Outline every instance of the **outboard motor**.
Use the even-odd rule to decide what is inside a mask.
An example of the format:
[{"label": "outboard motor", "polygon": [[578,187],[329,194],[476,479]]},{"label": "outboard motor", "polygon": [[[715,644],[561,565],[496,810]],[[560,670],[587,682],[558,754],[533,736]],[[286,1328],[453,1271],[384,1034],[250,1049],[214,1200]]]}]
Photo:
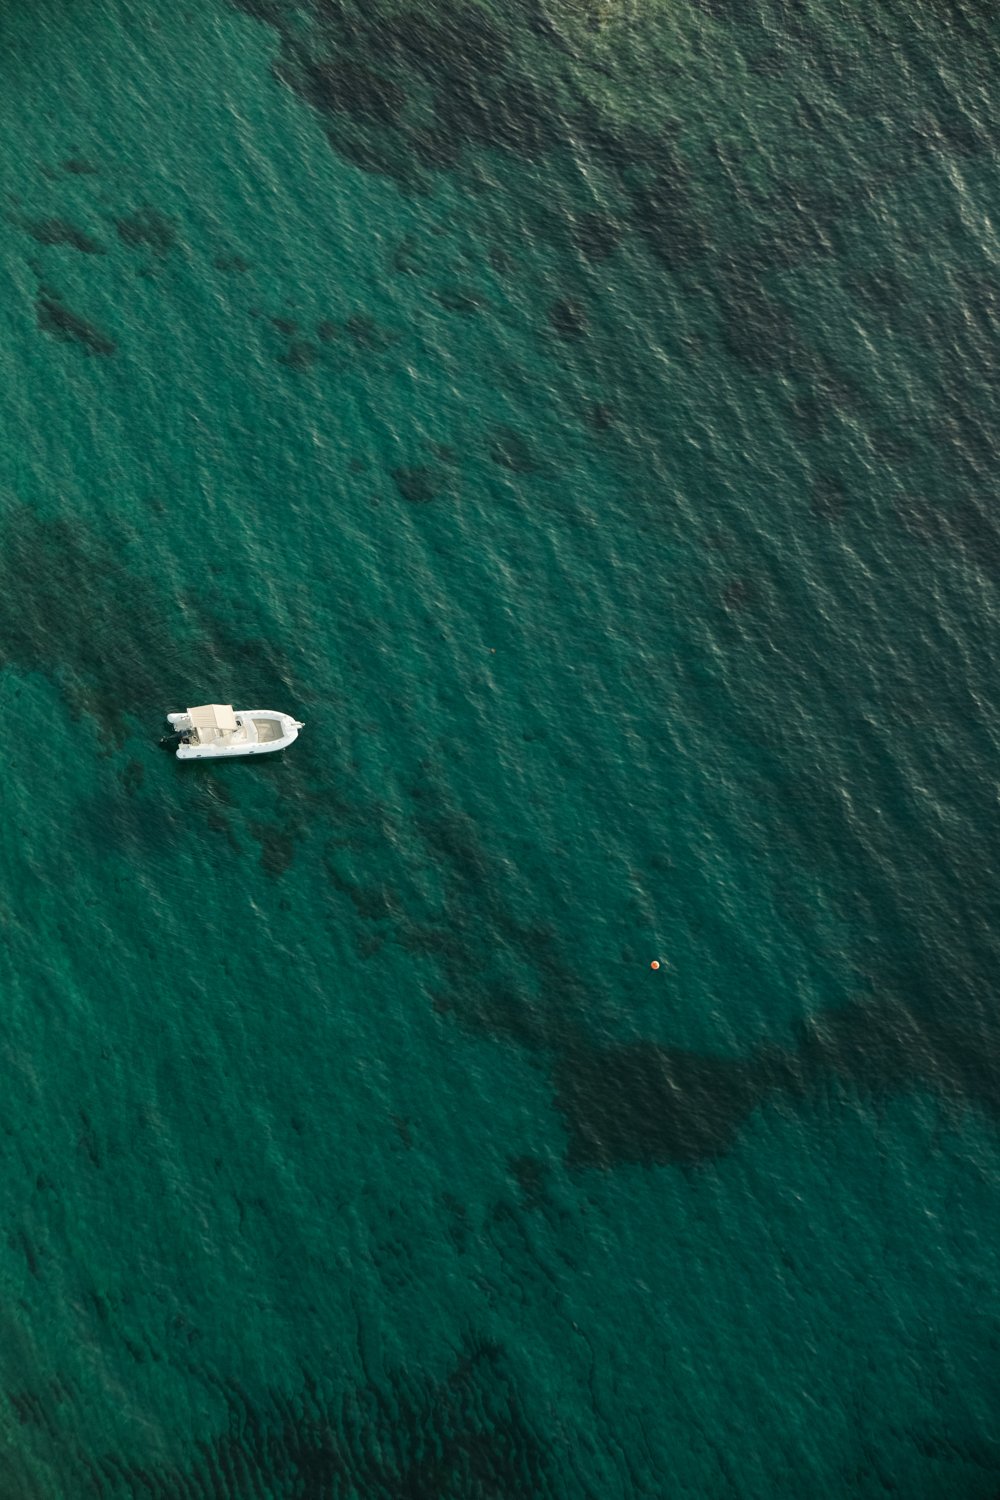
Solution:
[{"label": "outboard motor", "polygon": [[175,752],[179,746],[190,742],[189,731],[176,731],[161,738],[159,742],[160,746],[168,750]]}]

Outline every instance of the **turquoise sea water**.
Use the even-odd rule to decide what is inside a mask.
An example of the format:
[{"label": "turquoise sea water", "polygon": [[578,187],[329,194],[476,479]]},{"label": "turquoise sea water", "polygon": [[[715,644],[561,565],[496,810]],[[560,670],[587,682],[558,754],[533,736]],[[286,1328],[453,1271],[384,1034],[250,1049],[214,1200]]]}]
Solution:
[{"label": "turquoise sea water", "polygon": [[[0,826],[0,1183],[0,1496],[483,1499],[518,1497],[993,1497],[1000,1487],[998,868],[997,169],[1000,21],[980,1],[514,0],[508,3],[211,0],[193,7],[41,2],[3,8],[0,120],[0,645],[5,815]],[[249,765],[180,765],[156,747],[165,712],[208,699],[289,709],[308,724],[291,753]]]}]

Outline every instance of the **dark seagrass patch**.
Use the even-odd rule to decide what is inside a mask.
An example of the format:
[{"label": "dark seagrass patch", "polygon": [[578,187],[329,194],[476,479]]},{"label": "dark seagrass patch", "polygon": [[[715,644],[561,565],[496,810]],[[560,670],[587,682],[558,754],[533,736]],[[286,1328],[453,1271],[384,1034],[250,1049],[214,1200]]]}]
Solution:
[{"label": "dark seagrass patch", "polygon": [[[561,1477],[568,1459],[560,1438],[539,1431],[537,1414],[517,1383],[504,1348],[493,1340],[468,1337],[444,1372],[432,1375],[411,1367],[390,1369],[344,1392],[333,1369],[321,1379],[307,1374],[300,1390],[291,1395],[276,1391],[256,1400],[233,1381],[222,1387],[228,1413],[215,1432],[192,1447],[189,1458],[137,1470],[127,1457],[108,1453],[88,1459],[78,1495],[120,1500],[140,1493],[152,1500],[173,1500],[182,1495],[214,1500],[242,1500],[252,1494],[313,1500],[336,1496],[343,1500],[370,1500],[376,1496],[406,1496],[413,1500],[469,1500],[473,1498],[531,1496],[533,1500],[556,1500],[567,1492]],[[21,1408],[31,1416],[30,1392],[19,1394]]]},{"label": "dark seagrass patch", "polygon": [[95,325],[66,306],[55,292],[42,286],[38,292],[36,300],[36,315],[39,329],[62,342],[74,344],[88,354],[108,357],[116,353],[117,346],[114,340]]}]

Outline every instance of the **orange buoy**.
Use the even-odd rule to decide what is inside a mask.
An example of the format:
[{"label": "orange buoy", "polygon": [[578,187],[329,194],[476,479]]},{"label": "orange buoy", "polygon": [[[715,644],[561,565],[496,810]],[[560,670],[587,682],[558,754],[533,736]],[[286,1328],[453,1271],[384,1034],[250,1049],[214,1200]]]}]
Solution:
[{"label": "orange buoy", "polygon": [[656,971],[660,969],[660,964],[658,960],[653,960],[650,966],[652,970]]}]

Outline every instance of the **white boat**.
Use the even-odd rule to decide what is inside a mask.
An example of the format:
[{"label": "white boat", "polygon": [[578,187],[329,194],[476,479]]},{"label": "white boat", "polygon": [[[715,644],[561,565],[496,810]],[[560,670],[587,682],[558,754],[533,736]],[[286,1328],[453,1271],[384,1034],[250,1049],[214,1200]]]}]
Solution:
[{"label": "white boat", "polygon": [[269,710],[235,710],[229,705],[209,704],[188,709],[183,713],[171,713],[166,716],[173,732],[160,742],[168,748],[176,748],[176,756],[183,759],[231,757],[267,753],[285,748],[295,740],[303,724],[287,714]]}]

